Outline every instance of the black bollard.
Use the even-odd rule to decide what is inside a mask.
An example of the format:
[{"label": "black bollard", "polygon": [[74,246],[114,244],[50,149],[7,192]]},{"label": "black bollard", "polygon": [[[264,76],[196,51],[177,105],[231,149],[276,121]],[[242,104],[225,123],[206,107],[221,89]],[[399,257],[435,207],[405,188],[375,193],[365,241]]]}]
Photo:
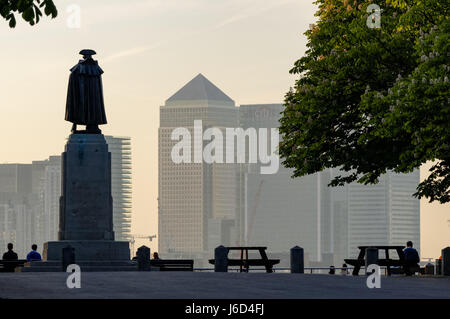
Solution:
[{"label": "black bollard", "polygon": [[215,272],[227,272],[228,270],[228,249],[222,245],[215,248]]},{"label": "black bollard", "polygon": [[304,249],[298,246],[296,246],[290,249],[290,259],[291,273],[304,273]]},{"label": "black bollard", "polygon": [[150,261],[150,248],[149,248],[145,246],[141,246],[137,251],[138,269],[140,271],[149,271],[151,270]]},{"label": "black bollard", "polygon": [[75,264],[75,248],[74,248],[69,245],[69,246],[63,248],[62,251],[62,271],[65,272],[66,272],[68,266],[72,264]]}]

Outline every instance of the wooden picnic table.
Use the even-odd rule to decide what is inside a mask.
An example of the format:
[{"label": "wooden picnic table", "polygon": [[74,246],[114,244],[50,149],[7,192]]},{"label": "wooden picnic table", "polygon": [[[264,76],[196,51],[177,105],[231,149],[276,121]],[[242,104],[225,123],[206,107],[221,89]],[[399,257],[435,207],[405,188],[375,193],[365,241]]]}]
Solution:
[{"label": "wooden picnic table", "polygon": [[[357,259],[343,259],[348,264],[354,266],[353,273],[354,277],[358,275],[361,267],[365,265],[365,257],[366,249],[371,247],[377,248],[380,252],[380,250],[385,250],[385,258],[378,259],[377,265],[382,266],[387,266],[387,273],[389,277],[391,274],[391,266],[398,266],[405,267],[405,256],[403,250],[406,247],[402,246],[380,246],[374,245],[372,246],[357,246],[360,250],[359,254]],[[398,259],[391,259],[389,255],[389,250],[395,250],[400,258]]]},{"label": "wooden picnic table", "polygon": [[[244,268],[247,273],[249,270],[250,266],[264,266],[267,273],[272,273],[274,265],[279,263],[281,261],[278,259],[268,259],[266,252],[267,247],[226,247],[228,252],[233,250],[240,251],[240,259],[228,259],[228,266],[240,266],[240,272],[242,272]],[[248,259],[248,251],[259,251],[261,258],[259,259]],[[209,263],[211,264],[215,264],[215,260],[210,258]]]}]

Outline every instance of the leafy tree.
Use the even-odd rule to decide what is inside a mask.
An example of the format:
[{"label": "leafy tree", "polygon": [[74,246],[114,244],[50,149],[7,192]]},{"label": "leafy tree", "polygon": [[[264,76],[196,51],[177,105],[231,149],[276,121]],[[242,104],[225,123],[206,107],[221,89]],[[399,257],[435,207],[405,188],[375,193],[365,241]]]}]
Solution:
[{"label": "leafy tree", "polygon": [[378,2],[382,9],[381,29],[369,29],[366,24],[369,14],[366,9],[373,1],[319,0],[318,23],[305,33],[308,39],[308,49],[304,57],[297,61],[290,73],[301,75],[294,86],[286,95],[285,102],[286,108],[282,117],[280,130],[283,135],[280,151],[285,166],[294,168],[294,177],[315,173],[329,167],[337,167],[346,172],[331,181],[332,186],[358,181],[365,184],[378,182],[379,176],[389,170],[407,173],[430,160],[438,160],[438,164],[432,167],[430,177],[419,185],[416,197],[427,197],[431,201],[438,200],[442,203],[450,201],[450,158],[449,154],[450,132],[449,84],[448,17],[448,2],[439,0],[419,1],[402,0]]},{"label": "leafy tree", "polygon": [[41,8],[43,8],[45,15],[50,16],[54,19],[57,15],[57,10],[52,0],[0,0],[0,15],[7,21],[9,21],[9,27],[14,28],[16,24],[15,12],[21,15],[23,19],[31,25],[38,23],[42,14]]}]

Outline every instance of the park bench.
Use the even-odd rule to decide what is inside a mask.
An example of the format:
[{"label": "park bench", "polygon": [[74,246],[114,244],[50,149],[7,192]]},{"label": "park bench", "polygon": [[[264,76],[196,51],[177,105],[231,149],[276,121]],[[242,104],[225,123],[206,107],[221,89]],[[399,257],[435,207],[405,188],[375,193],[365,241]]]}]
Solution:
[{"label": "park bench", "polygon": [[[389,276],[392,274],[391,267],[402,267],[400,268],[406,267],[404,251],[403,253],[404,246],[378,246],[357,246],[360,250],[359,254],[357,259],[344,259],[345,263],[349,264],[354,266],[353,273],[354,277],[358,275],[361,267],[365,266],[365,252],[368,247],[374,247],[379,250],[384,250],[385,254],[385,258],[379,258],[377,264],[380,266],[385,266],[387,269],[387,275]],[[395,250],[400,258],[398,259],[389,259],[389,250]]]},{"label": "park bench", "polygon": [[0,260],[0,272],[13,272],[16,267],[23,267],[27,260]]},{"label": "park bench", "polygon": [[181,260],[155,259],[157,260],[153,259],[151,260],[150,261],[150,265],[154,267],[159,267],[161,272],[162,271],[193,271],[194,260]]},{"label": "park bench", "polygon": [[[266,252],[267,247],[226,247],[228,251],[233,250],[240,251],[240,259],[232,259],[228,258],[228,266],[240,266],[240,272],[248,272],[251,266],[264,266],[267,273],[272,273],[274,265],[279,263],[281,261],[278,259],[268,259]],[[259,251],[261,258],[259,259],[248,259],[248,252],[253,250]],[[215,260],[210,258],[209,263],[215,265]],[[245,251],[245,257],[243,256]]]}]

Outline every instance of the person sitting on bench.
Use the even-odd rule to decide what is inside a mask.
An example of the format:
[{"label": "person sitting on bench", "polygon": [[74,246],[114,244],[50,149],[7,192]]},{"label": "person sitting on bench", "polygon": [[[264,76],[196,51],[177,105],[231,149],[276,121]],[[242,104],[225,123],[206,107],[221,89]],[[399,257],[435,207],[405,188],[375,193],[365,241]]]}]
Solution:
[{"label": "person sitting on bench", "polygon": [[412,276],[416,271],[420,270],[420,266],[418,264],[420,261],[419,255],[416,249],[413,248],[413,243],[410,241],[408,241],[406,246],[408,246],[404,249],[405,261],[405,268],[404,266],[405,275],[410,276]]},{"label": "person sitting on bench", "polygon": [[33,261],[41,261],[42,259],[40,254],[35,250],[37,250],[37,246],[38,245],[34,244],[32,246],[32,251],[27,254],[27,258],[26,258],[28,262]]},{"label": "person sitting on bench", "polygon": [[[12,243],[8,243],[7,247],[8,251],[2,255],[4,256],[1,258],[5,261],[11,261],[18,260],[18,255],[13,250],[13,245]],[[4,271],[7,272],[14,272],[14,270],[16,266],[14,265],[5,265],[4,267]]]}]

